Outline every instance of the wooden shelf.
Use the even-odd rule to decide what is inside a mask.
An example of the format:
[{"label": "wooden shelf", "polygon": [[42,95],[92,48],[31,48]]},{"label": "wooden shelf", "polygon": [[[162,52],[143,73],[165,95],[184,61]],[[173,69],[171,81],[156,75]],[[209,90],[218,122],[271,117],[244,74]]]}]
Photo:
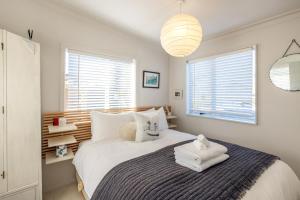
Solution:
[{"label": "wooden shelf", "polygon": [[65,136],[61,136],[48,138],[48,147],[52,147],[64,145],[76,143],[77,141],[73,135],[67,135]]},{"label": "wooden shelf", "polygon": [[64,126],[57,126],[49,125],[48,127],[49,133],[54,133],[65,132],[70,131],[77,130],[77,126],[74,124],[68,124]]},{"label": "wooden shelf", "polygon": [[56,157],[55,152],[56,151],[51,152],[47,152],[46,155],[46,160],[45,160],[47,165],[49,164],[53,164],[59,162],[69,160],[74,158],[74,154],[71,149],[68,148],[67,150],[68,154],[63,157]]},{"label": "wooden shelf", "polygon": [[178,126],[176,124],[169,124],[169,129],[174,129]]},{"label": "wooden shelf", "polygon": [[172,116],[167,116],[167,118],[166,116],[167,120],[172,119],[176,119],[178,117],[174,116],[170,115]]}]

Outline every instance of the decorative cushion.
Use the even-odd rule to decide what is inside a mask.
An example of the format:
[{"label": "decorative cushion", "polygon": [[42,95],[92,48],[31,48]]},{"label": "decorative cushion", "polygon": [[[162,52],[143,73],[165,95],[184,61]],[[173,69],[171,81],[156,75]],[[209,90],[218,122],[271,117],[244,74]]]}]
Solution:
[{"label": "decorative cushion", "polygon": [[126,124],[125,124],[120,128],[119,133],[121,138],[128,141],[135,141],[136,135],[136,122],[130,122]]},{"label": "decorative cushion", "polygon": [[137,142],[141,142],[150,140],[154,140],[158,138],[159,136],[159,118],[158,114],[148,113],[135,113],[136,127],[136,134],[135,141]]},{"label": "decorative cushion", "polygon": [[134,120],[132,112],[121,113],[119,114],[104,113],[96,111],[92,111],[91,114],[91,123],[92,141],[97,141],[109,138],[114,138],[119,137],[119,131],[120,129],[123,125],[133,121]]},{"label": "decorative cushion", "polygon": [[163,107],[159,108],[158,110],[152,109],[154,110],[149,110],[144,114],[148,114],[146,115],[151,116],[158,115],[159,121],[159,130],[162,131],[168,129],[168,123],[167,121],[165,112]]}]

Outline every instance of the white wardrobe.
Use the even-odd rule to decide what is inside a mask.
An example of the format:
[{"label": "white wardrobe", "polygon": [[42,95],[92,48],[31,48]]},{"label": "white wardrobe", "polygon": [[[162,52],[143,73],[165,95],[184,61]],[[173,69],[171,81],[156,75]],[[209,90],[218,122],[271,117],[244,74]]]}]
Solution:
[{"label": "white wardrobe", "polygon": [[0,55],[0,104],[1,108],[0,121],[0,200],[42,200],[41,185],[41,127],[40,82],[40,49],[39,44],[30,41],[17,35],[8,32],[4,30],[0,30],[0,40],[1,44]]}]

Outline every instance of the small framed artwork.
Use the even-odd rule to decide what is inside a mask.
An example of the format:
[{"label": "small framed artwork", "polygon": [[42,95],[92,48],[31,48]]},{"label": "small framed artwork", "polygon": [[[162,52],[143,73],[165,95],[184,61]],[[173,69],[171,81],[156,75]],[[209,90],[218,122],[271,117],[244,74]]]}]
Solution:
[{"label": "small framed artwork", "polygon": [[143,71],[143,88],[159,88],[160,82],[160,73],[156,72],[147,71]]},{"label": "small framed artwork", "polygon": [[175,100],[179,100],[183,99],[183,90],[181,89],[175,89],[173,92],[173,93]]}]

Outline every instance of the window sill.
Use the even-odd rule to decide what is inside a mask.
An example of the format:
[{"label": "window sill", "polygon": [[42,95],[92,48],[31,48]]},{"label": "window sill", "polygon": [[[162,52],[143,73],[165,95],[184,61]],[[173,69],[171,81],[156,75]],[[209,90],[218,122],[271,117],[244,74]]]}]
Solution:
[{"label": "window sill", "polygon": [[186,113],[187,116],[195,117],[206,118],[210,119],[226,121],[231,122],[246,124],[253,125],[257,125],[257,120],[253,121],[240,119],[229,118],[217,116],[212,116],[208,114],[194,114]]}]

